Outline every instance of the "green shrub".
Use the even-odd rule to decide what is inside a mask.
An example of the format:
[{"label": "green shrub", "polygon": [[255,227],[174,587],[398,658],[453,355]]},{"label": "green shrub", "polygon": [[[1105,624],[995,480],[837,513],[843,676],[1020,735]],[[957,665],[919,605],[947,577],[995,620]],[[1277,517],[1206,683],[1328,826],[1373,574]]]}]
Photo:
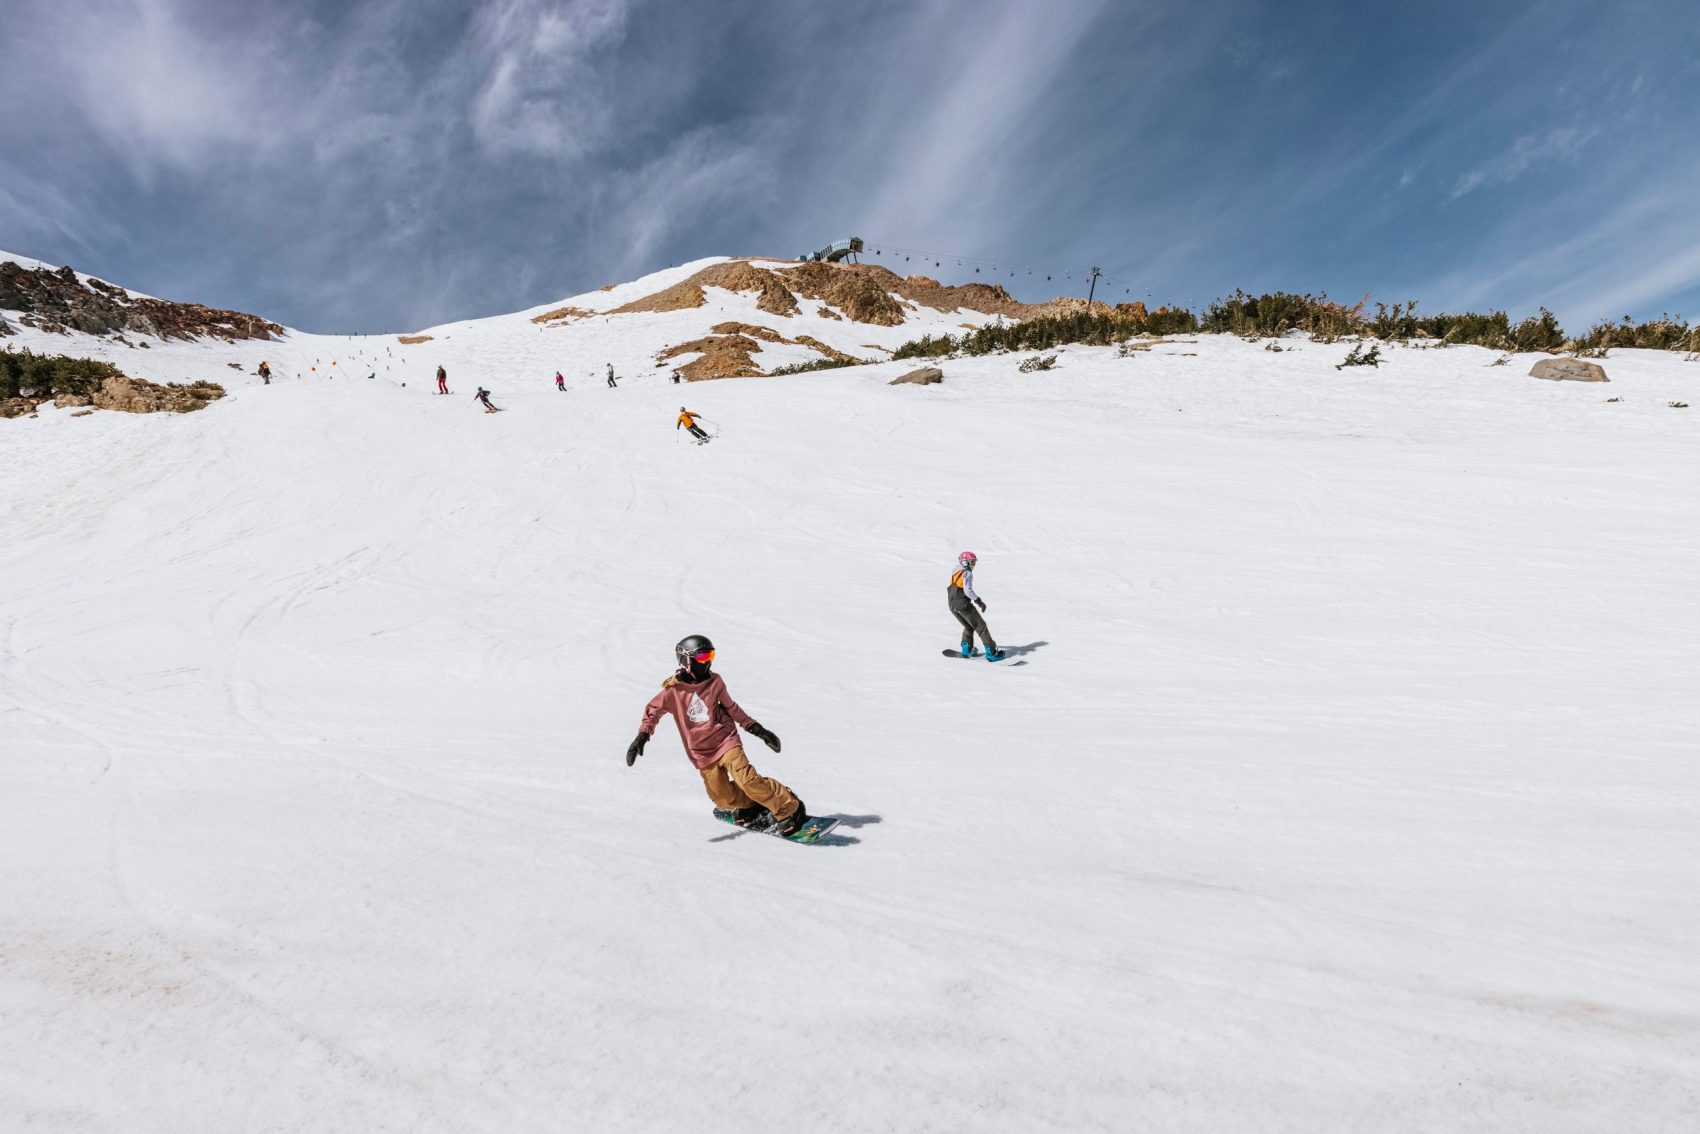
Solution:
[{"label": "green shrub", "polygon": [[1055,367],[1058,355],[1054,354],[1032,357],[1020,362],[1018,369],[1024,373],[1028,373],[1049,370]]},{"label": "green shrub", "polygon": [[1336,366],[1337,370],[1350,366],[1365,366],[1378,367],[1380,362],[1379,355],[1379,344],[1371,345],[1368,351],[1364,352],[1362,343],[1355,344],[1342,363]]},{"label": "green shrub", "polygon": [[848,367],[862,364],[861,360],[849,359],[837,359],[828,357],[806,362],[777,368],[767,372],[767,376],[779,376]]},{"label": "green shrub", "polygon": [[0,399],[20,397],[48,400],[60,394],[93,395],[107,377],[123,377],[122,372],[111,364],[94,360],[64,356],[37,355],[26,349],[18,352],[0,351]]},{"label": "green shrub", "polygon": [[1330,341],[1363,331],[1362,302],[1349,308],[1325,297],[1278,292],[1254,296],[1237,289],[1232,296],[1214,301],[1198,322],[1198,329],[1210,333],[1229,333],[1252,337],[1279,337],[1289,331],[1299,330],[1321,341]]},{"label": "green shrub", "polygon": [[1197,317],[1185,309],[1163,307],[1149,314],[1142,310],[1082,310],[1044,316],[1019,322],[989,324],[957,336],[926,336],[901,345],[893,354],[893,359],[934,358],[957,354],[975,356],[993,353],[1047,350],[1068,344],[1109,345],[1123,342],[1142,331],[1161,335],[1197,331]]},{"label": "green shrub", "polygon": [[1174,307],[1161,307],[1147,315],[1142,331],[1146,333],[1160,336],[1197,333],[1200,329],[1198,317],[1189,309]]},{"label": "green shrub", "polygon": [[1537,314],[1522,321],[1511,331],[1511,339],[1515,350],[1520,353],[1537,352],[1556,352],[1562,349],[1566,338],[1554,315],[1542,306]]},{"label": "green shrub", "polygon": [[1577,352],[1598,356],[1611,348],[1634,348],[1690,352],[1700,340],[1700,330],[1693,329],[1679,316],[1664,314],[1657,320],[1636,324],[1627,315],[1618,323],[1600,322],[1574,344]]},{"label": "green shrub", "polygon": [[1665,315],[1645,323],[1599,323],[1584,337],[1571,341],[1548,308],[1514,324],[1504,310],[1420,315],[1416,299],[1390,305],[1377,303],[1373,317],[1363,313],[1367,300],[1349,307],[1320,295],[1277,292],[1254,295],[1239,290],[1210,304],[1201,317],[1187,308],[1163,307],[1149,313],[1124,308],[1106,312],[1102,307],[982,327],[960,336],[924,336],[898,347],[893,358],[935,358],[958,354],[978,355],[1006,351],[1047,350],[1066,344],[1106,345],[1125,341],[1135,334],[1175,335],[1201,332],[1235,334],[1246,339],[1278,338],[1294,330],[1325,343],[1349,336],[1367,336],[1389,343],[1431,338],[1439,345],[1476,345],[1503,352],[1556,352],[1567,349],[1595,354],[1616,346],[1700,353],[1700,326],[1691,327],[1678,316]]}]

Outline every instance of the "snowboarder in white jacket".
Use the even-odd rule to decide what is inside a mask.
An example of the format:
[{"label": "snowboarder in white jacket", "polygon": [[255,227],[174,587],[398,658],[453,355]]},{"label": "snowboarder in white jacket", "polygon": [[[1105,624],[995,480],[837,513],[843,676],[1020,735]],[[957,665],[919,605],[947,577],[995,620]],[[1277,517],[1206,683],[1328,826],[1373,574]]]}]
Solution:
[{"label": "snowboarder in white jacket", "polygon": [[961,654],[965,658],[975,656],[974,637],[977,633],[985,647],[985,655],[988,661],[1002,661],[1007,655],[998,648],[982,615],[986,609],[986,602],[974,592],[972,574],[977,562],[977,556],[971,551],[963,551],[958,558],[958,567],[951,577],[947,593],[949,609],[962,627]]}]

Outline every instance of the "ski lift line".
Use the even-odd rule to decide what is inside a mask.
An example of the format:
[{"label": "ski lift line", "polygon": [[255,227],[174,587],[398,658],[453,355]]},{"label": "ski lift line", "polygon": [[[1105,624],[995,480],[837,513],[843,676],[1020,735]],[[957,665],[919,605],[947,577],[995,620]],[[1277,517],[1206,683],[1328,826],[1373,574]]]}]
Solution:
[{"label": "ski lift line", "polygon": [[[890,259],[901,255],[907,263],[922,262],[917,266],[940,268],[948,263],[954,266],[974,266],[979,274],[985,269],[1012,279],[1043,277],[1046,282],[1073,281],[1077,274],[1082,281],[1090,280],[1091,268],[1046,268],[999,259],[989,259],[899,245],[865,237],[866,254],[878,259]],[[1149,281],[1098,273],[1098,285],[1112,296],[1118,288],[1126,299],[1154,300],[1161,291],[1165,300],[1183,301],[1190,307],[1203,302],[1198,296]]]}]

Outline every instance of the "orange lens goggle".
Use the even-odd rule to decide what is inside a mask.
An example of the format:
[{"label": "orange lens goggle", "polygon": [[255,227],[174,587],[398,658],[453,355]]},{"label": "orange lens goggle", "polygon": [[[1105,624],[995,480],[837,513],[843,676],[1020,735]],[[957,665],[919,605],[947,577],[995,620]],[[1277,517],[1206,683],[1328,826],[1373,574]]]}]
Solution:
[{"label": "orange lens goggle", "polygon": [[691,655],[694,661],[704,664],[711,663],[716,655],[713,649],[698,651]]}]

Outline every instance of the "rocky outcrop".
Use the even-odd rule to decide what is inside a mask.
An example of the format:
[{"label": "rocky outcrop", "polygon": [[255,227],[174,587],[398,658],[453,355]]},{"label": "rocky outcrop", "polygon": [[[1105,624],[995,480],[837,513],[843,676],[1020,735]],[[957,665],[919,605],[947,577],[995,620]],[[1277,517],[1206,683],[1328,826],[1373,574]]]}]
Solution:
[{"label": "rocky outcrop", "polygon": [[225,396],[225,390],[212,382],[198,381],[186,386],[158,384],[125,376],[106,377],[99,390],[87,403],[97,408],[133,413],[174,412],[180,413],[198,411],[211,402]]},{"label": "rocky outcrop", "polygon": [[51,402],[59,408],[84,409],[90,407],[136,413],[197,411],[226,394],[218,384],[199,380],[188,385],[160,384],[129,377],[108,362],[63,356],[40,356],[27,352],[0,354],[0,413],[0,417],[15,417],[35,413],[40,404]]},{"label": "rocky outcrop", "polygon": [[1609,382],[1604,368],[1595,363],[1579,359],[1559,358],[1549,358],[1537,361],[1530,372],[1531,376],[1542,379],[1593,382]]},{"label": "rocky outcrop", "polygon": [[574,319],[583,319],[592,317],[594,312],[571,306],[563,306],[530,318],[532,323],[545,324],[570,321]]},{"label": "rocky outcrop", "polygon": [[935,367],[927,367],[912,371],[891,380],[888,384],[892,385],[903,384],[929,385],[943,383],[943,371]]},{"label": "rocky outcrop", "polygon": [[740,333],[712,335],[666,348],[656,356],[659,363],[685,354],[698,353],[699,357],[678,368],[678,372],[686,381],[698,381],[722,378],[762,376],[763,371],[754,363],[754,354],[762,348],[755,338]]},{"label": "rocky outcrop", "polygon": [[677,369],[687,382],[723,378],[765,376],[753,357],[762,349],[762,343],[808,347],[830,360],[845,364],[855,364],[864,361],[806,335],[791,339],[768,327],[729,321],[712,326],[711,335],[667,348],[656,356],[658,362],[664,362],[684,354],[697,353],[702,356]]},{"label": "rocky outcrop", "polygon": [[705,286],[758,294],[757,308],[783,317],[797,314],[799,298],[814,299],[823,304],[820,315],[885,326],[899,326],[915,306],[944,311],[967,310],[1021,320],[1050,312],[1051,306],[1019,303],[1000,285],[978,284],[943,286],[936,280],[920,275],[902,277],[880,265],[814,262],[791,265],[734,260],[711,266],[666,289],[616,308],[610,314],[688,310],[706,304]]},{"label": "rocky outcrop", "polygon": [[77,332],[103,336],[130,333],[164,339],[192,339],[212,336],[228,341],[271,338],[284,332],[282,326],[245,313],[131,295],[123,289],[91,278],[86,286],[71,268],[27,270],[15,262],[0,262],[0,309],[21,312],[19,323],[53,333]]},{"label": "rocky outcrop", "polygon": [[[806,263],[782,272],[783,280],[800,294],[831,306],[853,321],[885,326],[898,326],[904,321],[905,309],[889,290],[889,282],[868,272],[856,271],[857,265],[841,265],[822,261]],[[894,282],[902,283],[894,273],[879,269]]]},{"label": "rocky outcrop", "polygon": [[759,293],[757,305],[760,310],[783,316],[795,315],[797,308],[796,298],[772,273],[745,260],[733,260],[711,266],[696,273],[684,281],[662,291],[626,304],[613,310],[610,314],[677,311],[698,308],[707,303],[703,287],[712,286],[734,291]]}]

